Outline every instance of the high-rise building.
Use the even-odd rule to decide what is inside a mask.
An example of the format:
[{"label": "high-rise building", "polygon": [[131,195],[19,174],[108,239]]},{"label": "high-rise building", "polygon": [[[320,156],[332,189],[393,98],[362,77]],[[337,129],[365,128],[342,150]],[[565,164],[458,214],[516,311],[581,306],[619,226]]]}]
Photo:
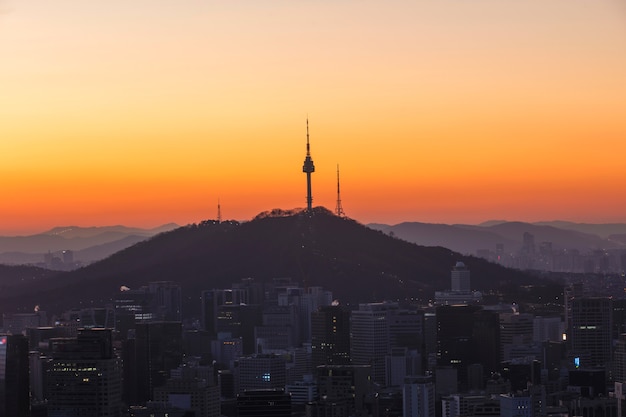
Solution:
[{"label": "high-rise building", "polygon": [[318,410],[312,414],[316,415],[351,416],[353,415],[358,416],[362,415],[365,410],[365,399],[370,390],[371,378],[371,366],[367,365],[323,365],[316,368],[316,378],[320,400],[317,404],[312,405],[312,411]]},{"label": "high-rise building", "polygon": [[382,385],[385,381],[385,357],[388,353],[390,348],[390,343],[388,319],[390,312],[399,308],[397,303],[387,302],[377,303],[360,304],[358,310],[352,311],[350,322],[351,334],[350,345],[352,363],[356,365],[371,365],[372,380]]},{"label": "high-rise building", "polygon": [[580,366],[585,367],[610,366],[612,351],[612,300],[609,298],[593,297],[584,297],[572,299],[572,317],[571,334],[570,339],[573,355],[580,354],[582,359],[588,355],[589,359],[589,363],[581,363]]},{"label": "high-rise building", "polygon": [[48,417],[117,417],[121,415],[122,407],[122,367],[121,360],[114,355],[112,344],[112,334],[110,329],[81,329],[76,338],[60,338],[51,340],[52,350],[52,359],[47,368],[45,381],[48,403]]},{"label": "high-rise building", "polygon": [[403,389],[403,417],[435,417],[435,385],[430,376],[414,376],[405,378]]},{"label": "high-rise building", "polygon": [[437,366],[442,367],[451,367],[457,370],[459,382],[464,389],[468,384],[467,371],[468,366],[475,363],[481,363],[486,374],[496,371],[499,367],[500,348],[499,347],[499,324],[497,312],[482,310],[480,306],[466,305],[446,305],[437,307],[436,311],[437,327]]},{"label": "high-rise building", "polygon": [[220,410],[220,388],[215,382],[212,368],[193,365],[186,365],[172,371],[172,377],[168,379],[165,385],[154,389],[154,400],[157,402],[167,403],[181,409],[194,412],[194,417],[218,417],[221,415]]},{"label": "high-rise building", "polygon": [[176,368],[182,363],[183,355],[182,326],[180,322],[150,322],[137,324],[134,345],[134,357],[132,361],[137,373],[131,376],[131,380],[124,383],[136,386],[138,403],[144,403],[152,398],[154,388],[164,385],[169,376],[170,371]]},{"label": "high-rise building", "polygon": [[0,334],[0,417],[30,417],[29,378],[29,365],[28,340],[23,335],[12,335]]},{"label": "high-rise building", "polygon": [[311,314],[311,335],[312,365],[314,368],[320,365],[345,365],[350,363],[350,312],[339,305],[321,307],[316,311]]},{"label": "high-rise building", "polygon": [[278,355],[270,354],[260,354],[240,358],[238,365],[238,380],[239,392],[241,393],[247,390],[256,390],[284,388],[286,384],[286,363],[284,358]]},{"label": "high-rise building", "polygon": [[508,360],[513,359],[510,351],[512,346],[517,345],[528,345],[532,343],[533,339],[533,332],[534,318],[533,314],[515,312],[499,313],[500,335],[500,353],[502,360]]}]

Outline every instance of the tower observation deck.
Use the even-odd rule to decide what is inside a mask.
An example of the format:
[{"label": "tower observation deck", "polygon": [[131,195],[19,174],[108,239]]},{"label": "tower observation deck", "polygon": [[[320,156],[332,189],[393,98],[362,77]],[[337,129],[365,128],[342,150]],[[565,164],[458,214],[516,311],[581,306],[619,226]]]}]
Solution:
[{"label": "tower observation deck", "polygon": [[306,126],[306,136],[307,140],[306,149],[306,155],[303,166],[303,171],[307,176],[307,211],[311,212],[312,208],[312,196],[311,175],[315,170],[314,164],[310,154],[309,132],[308,121],[307,117]]}]

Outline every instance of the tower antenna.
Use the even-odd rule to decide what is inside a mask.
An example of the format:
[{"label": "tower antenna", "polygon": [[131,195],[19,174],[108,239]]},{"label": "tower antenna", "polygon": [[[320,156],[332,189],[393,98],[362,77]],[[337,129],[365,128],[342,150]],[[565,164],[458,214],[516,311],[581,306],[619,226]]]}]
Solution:
[{"label": "tower antenna", "polygon": [[339,166],[337,163],[337,199],[335,211],[336,215],[340,217],[345,217],[345,213],[342,206],[340,194],[340,183],[339,170]]},{"label": "tower antenna", "polygon": [[217,222],[220,223],[221,223],[222,219],[221,214],[221,209],[220,200],[218,197],[217,212]]},{"label": "tower antenna", "polygon": [[308,118],[307,116],[306,123],[306,128],[307,150],[306,155],[303,166],[303,171],[307,176],[307,211],[310,212],[312,211],[312,196],[311,175],[315,170],[314,164],[310,154],[309,129]]}]

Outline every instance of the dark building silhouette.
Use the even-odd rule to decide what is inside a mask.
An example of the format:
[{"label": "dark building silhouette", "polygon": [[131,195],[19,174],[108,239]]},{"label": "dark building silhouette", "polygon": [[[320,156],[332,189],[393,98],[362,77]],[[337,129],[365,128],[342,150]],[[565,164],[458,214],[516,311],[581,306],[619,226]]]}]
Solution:
[{"label": "dark building silhouette", "polygon": [[134,345],[134,363],[136,364],[135,375],[129,375],[130,380],[128,384],[136,386],[137,399],[138,403],[144,403],[152,398],[154,388],[164,385],[169,377],[169,372],[179,366],[182,362],[183,355],[182,326],[180,322],[151,322],[137,324]]},{"label": "dark building silhouette", "polygon": [[291,396],[282,389],[271,389],[267,390],[249,390],[237,396],[237,417],[291,417]]},{"label": "dark building silhouette", "polygon": [[317,367],[315,376],[318,387],[319,401],[307,405],[307,415],[320,416],[334,415],[339,416],[361,415],[365,411],[367,395],[370,391],[371,379],[371,371],[372,367],[368,365],[323,365]]},{"label": "dark building silhouette", "polygon": [[255,327],[262,325],[262,310],[260,306],[256,305],[235,304],[231,305],[225,304],[219,307],[217,313],[217,333],[229,333],[234,338],[242,337],[243,341],[243,354],[253,354],[256,350],[254,335]]},{"label": "dark building silhouette", "polygon": [[477,363],[481,364],[485,373],[488,374],[499,369],[500,357],[499,336],[499,318],[497,313],[482,310],[482,307],[469,305],[456,305],[452,306],[441,306],[436,308],[437,330],[437,366],[442,367],[451,367],[457,370],[458,379],[462,389],[468,386],[468,366]]},{"label": "dark building silhouette", "polygon": [[29,378],[29,367],[28,342],[27,338],[21,335],[0,335],[0,417],[30,417]]},{"label": "dark building silhouette", "polygon": [[113,417],[121,415],[122,405],[122,363],[114,354],[112,344],[112,331],[108,329],[81,329],[76,338],[64,338],[50,339],[52,359],[46,370],[46,388],[48,403],[48,417],[66,416],[79,417]]},{"label": "dark building silhouette", "polygon": [[[612,352],[612,320],[613,316],[612,305],[612,300],[609,298],[593,297],[583,297],[572,299],[572,321],[570,337],[572,352],[575,355],[580,355],[582,363],[579,366],[586,367],[606,366],[610,365]],[[589,358],[586,364],[583,358]]]},{"label": "dark building silhouette", "polygon": [[338,306],[327,306],[321,307],[316,311],[311,314],[311,339],[312,365],[314,368],[320,365],[346,365],[350,363],[350,312],[337,305]]}]

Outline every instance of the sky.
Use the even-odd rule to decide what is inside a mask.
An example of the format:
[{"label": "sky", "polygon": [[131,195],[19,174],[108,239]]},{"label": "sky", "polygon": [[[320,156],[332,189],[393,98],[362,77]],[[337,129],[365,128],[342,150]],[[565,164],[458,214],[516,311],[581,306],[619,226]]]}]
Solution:
[{"label": "sky", "polygon": [[91,226],[115,225],[151,227],[170,222],[185,224],[216,218],[219,199],[223,219],[247,220],[269,209],[306,206],[306,176],[301,172],[306,149],[306,121],[308,116],[313,161],[313,204],[335,209],[337,164],[340,168],[342,205],[347,215],[361,222],[395,224],[400,222],[477,223],[492,219],[535,221],[557,219],[593,223],[626,222],[626,4],[621,0],[561,0],[539,1],[499,0],[237,0],[107,0],[0,0],[0,235],[28,234],[66,225]]}]

